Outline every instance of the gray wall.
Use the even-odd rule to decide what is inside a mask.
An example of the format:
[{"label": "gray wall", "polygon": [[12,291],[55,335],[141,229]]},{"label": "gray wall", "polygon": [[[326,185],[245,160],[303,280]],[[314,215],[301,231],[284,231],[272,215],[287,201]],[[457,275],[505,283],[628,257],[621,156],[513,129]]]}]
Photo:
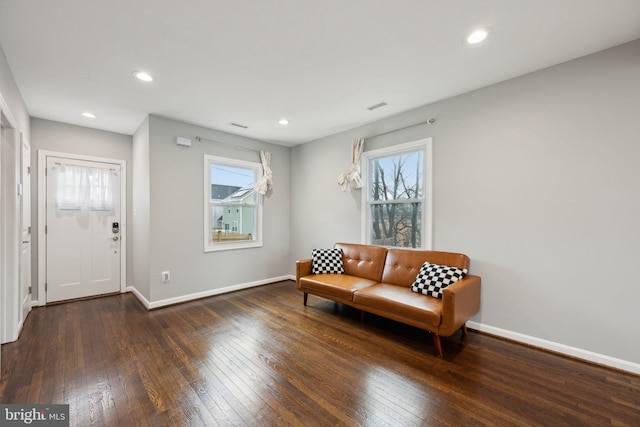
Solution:
[{"label": "gray wall", "polygon": [[[38,150],[44,150],[71,154],[92,156],[126,161],[127,167],[127,206],[130,207],[132,202],[132,140],[131,136],[36,118],[31,118],[31,149],[32,177],[32,230],[38,230]],[[33,291],[32,300],[37,300],[38,266],[38,234],[33,232],[32,243],[32,287]],[[126,222],[128,236],[127,243],[127,282],[131,282],[133,271],[132,241],[128,224],[132,223],[131,209],[128,208]]]},{"label": "gray wall", "polygon": [[[288,148],[156,116],[149,116],[149,227],[149,283],[135,283],[136,288],[144,289],[149,286],[150,302],[164,301],[178,297],[285,276],[290,272],[289,229],[290,205],[290,149]],[[264,198],[264,216],[263,247],[205,253],[203,249],[204,231],[203,205],[204,181],[203,173],[204,154],[260,162],[259,153],[238,150],[224,145],[195,141],[196,136],[245,147],[256,150],[264,149],[272,152],[271,166],[273,171],[274,187]],[[190,148],[178,146],[175,142],[178,136],[192,139],[194,145]],[[170,283],[161,283],[161,271],[171,271]]]},{"label": "gray wall", "polygon": [[133,223],[132,229],[133,257],[134,261],[132,283],[137,290],[145,299],[150,300],[149,265],[150,235],[150,194],[149,119],[147,116],[133,136],[133,202],[131,206]]},{"label": "gray wall", "polygon": [[640,41],[630,43],[395,116],[354,130],[295,147],[292,152],[292,237],[290,271],[296,258],[308,257],[312,248],[329,246],[338,241],[360,241],[360,191],[343,194],[336,183],[338,174],[349,169],[351,139],[356,136],[368,137],[434,118],[436,124],[418,126],[365,142],[365,151],[433,136],[434,174],[434,249],[464,252],[471,257],[471,272],[483,277],[482,308],[473,321],[488,328],[495,328],[640,364],[640,341],[633,338],[636,325],[640,325],[640,288],[635,270],[640,256],[640,167],[639,121],[640,113]]}]

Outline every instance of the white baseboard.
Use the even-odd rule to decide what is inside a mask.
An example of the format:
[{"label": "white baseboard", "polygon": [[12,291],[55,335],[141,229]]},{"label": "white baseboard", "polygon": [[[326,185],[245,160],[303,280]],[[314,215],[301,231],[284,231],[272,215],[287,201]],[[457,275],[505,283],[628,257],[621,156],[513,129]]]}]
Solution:
[{"label": "white baseboard", "polygon": [[133,286],[130,285],[126,287],[127,292],[131,292],[140,302],[147,310],[150,310],[150,305],[151,303]]},{"label": "white baseboard", "polygon": [[640,375],[640,364],[608,356],[550,341],[507,330],[471,321],[467,321],[468,327],[482,332],[547,350],[583,360],[601,365],[606,366]]},{"label": "white baseboard", "polygon": [[[144,305],[147,310],[150,310],[162,307],[190,301],[240,290],[264,285],[291,279],[292,276],[288,275],[263,280],[214,289],[205,291],[166,299],[152,302],[149,301],[141,294],[137,290],[134,286],[128,286],[127,291],[132,292],[140,301]],[[292,279],[295,280],[295,275]]]},{"label": "white baseboard", "polygon": [[[185,302],[206,297],[230,292],[243,289],[254,287],[285,280],[291,280],[295,281],[295,275],[287,275],[270,279],[227,287],[199,293],[182,296],[152,303],[145,298],[133,285],[128,285],[125,291],[133,293],[136,298],[149,310],[156,308],[181,302]],[[39,300],[31,300],[31,307],[39,307]]]}]

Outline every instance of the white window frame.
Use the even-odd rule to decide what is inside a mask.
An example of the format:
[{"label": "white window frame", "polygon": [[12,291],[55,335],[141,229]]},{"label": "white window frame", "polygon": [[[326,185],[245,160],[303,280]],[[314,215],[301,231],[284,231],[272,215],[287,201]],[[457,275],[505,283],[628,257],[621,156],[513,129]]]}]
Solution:
[{"label": "white window frame", "polygon": [[421,235],[421,246],[415,249],[431,250],[433,235],[432,231],[433,209],[433,195],[432,138],[426,138],[410,142],[370,151],[366,151],[362,154],[361,165],[361,169],[363,172],[363,185],[361,193],[361,241],[365,244],[371,244],[370,234],[371,220],[371,204],[369,199],[370,193],[370,161],[379,158],[390,157],[409,152],[414,152],[422,149],[424,154],[423,161],[423,189],[424,197],[421,201],[423,210],[422,212]]},{"label": "white window frame", "polygon": [[204,224],[204,252],[210,252],[248,248],[262,247],[263,207],[263,196],[256,191],[255,220],[255,224],[253,240],[224,242],[211,242],[212,225],[210,221],[211,191],[211,164],[252,169],[255,171],[254,180],[254,184],[260,180],[262,176],[262,165],[258,162],[252,162],[210,155],[204,154],[204,216],[203,220]]}]

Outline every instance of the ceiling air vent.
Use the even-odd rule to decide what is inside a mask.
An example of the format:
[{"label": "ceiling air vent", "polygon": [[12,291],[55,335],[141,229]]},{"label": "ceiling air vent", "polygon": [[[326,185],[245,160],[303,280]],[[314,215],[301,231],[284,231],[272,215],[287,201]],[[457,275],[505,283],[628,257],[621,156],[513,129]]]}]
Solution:
[{"label": "ceiling air vent", "polygon": [[387,104],[386,102],[382,102],[375,105],[366,108],[371,111],[372,111],[379,108],[386,106]]}]

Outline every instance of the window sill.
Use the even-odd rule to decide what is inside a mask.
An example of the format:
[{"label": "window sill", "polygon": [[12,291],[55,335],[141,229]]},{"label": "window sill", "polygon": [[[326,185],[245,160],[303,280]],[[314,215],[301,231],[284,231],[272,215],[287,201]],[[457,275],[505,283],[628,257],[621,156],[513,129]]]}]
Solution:
[{"label": "window sill", "polygon": [[241,249],[263,247],[262,242],[256,241],[250,242],[224,242],[212,244],[208,244],[204,249],[204,252],[214,252]]}]

